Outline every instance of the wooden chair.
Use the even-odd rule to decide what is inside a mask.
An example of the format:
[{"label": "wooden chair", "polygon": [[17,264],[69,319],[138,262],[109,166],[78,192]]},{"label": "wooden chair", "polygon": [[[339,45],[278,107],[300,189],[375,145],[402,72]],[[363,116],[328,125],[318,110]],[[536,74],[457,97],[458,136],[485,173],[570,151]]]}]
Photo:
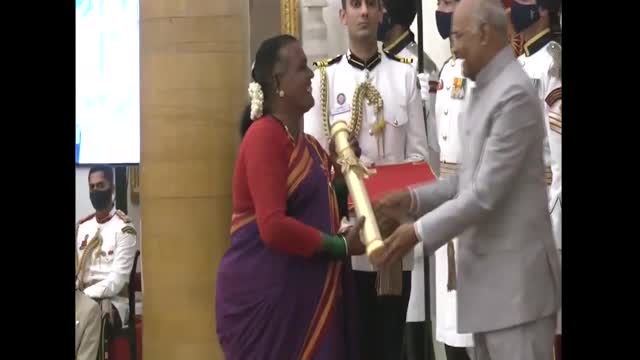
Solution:
[{"label": "wooden chair", "polygon": [[[112,344],[113,345],[123,337],[128,342],[130,351],[129,360],[137,360],[138,350],[136,327],[135,297],[136,291],[141,291],[141,278],[139,273],[137,273],[137,263],[141,252],[138,250],[135,255],[132,269],[130,275],[128,287],[129,312],[127,322],[127,327],[123,327],[119,329],[113,329],[109,331],[109,335],[106,340],[105,349],[109,349],[109,353],[114,353]],[[113,356],[109,356],[109,360],[120,360]]]}]

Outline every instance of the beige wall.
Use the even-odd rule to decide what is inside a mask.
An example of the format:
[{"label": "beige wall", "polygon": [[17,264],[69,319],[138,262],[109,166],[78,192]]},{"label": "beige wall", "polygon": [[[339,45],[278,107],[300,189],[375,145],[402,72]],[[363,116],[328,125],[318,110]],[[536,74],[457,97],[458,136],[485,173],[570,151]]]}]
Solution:
[{"label": "beige wall", "polygon": [[144,288],[143,354],[146,359],[161,360],[223,360],[216,335],[215,308],[216,274],[221,257],[228,246],[231,214],[231,181],[238,141],[238,115],[245,104],[247,77],[249,65],[249,2],[233,0],[197,1],[179,0],[142,0],[140,5],[141,53],[141,191],[140,214],[144,228],[144,239],[142,243]]}]

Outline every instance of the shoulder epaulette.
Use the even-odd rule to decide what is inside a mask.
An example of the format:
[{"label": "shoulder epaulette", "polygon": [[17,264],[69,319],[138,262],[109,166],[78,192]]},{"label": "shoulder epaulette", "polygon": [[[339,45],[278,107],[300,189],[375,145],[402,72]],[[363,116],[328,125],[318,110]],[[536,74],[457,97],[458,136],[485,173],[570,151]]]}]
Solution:
[{"label": "shoulder epaulette", "polygon": [[391,53],[385,50],[383,50],[383,51],[387,57],[393,60],[398,61],[405,64],[412,64],[414,59],[406,57],[401,57]]},{"label": "shoulder epaulette", "polygon": [[341,59],[342,55],[343,54],[341,54],[332,58],[328,58],[324,60],[320,60],[313,63],[314,66],[317,67],[326,67],[336,63]]},{"label": "shoulder epaulette", "polygon": [[91,213],[93,214],[88,215],[85,217],[79,220],[78,225],[79,225],[91,219],[95,216],[95,213]]},{"label": "shoulder epaulette", "polygon": [[546,46],[546,50],[552,58],[552,63],[549,70],[549,76],[560,78],[561,76],[561,58],[562,60],[561,51],[561,45],[554,41],[552,41]]},{"label": "shoulder epaulette", "polygon": [[546,96],[545,101],[550,108],[552,106],[558,101],[562,99],[562,89],[563,88],[560,87],[556,88],[552,91]]},{"label": "shoulder epaulette", "polygon": [[126,225],[121,229],[122,233],[126,234],[130,234],[136,236],[137,234],[137,233],[134,227],[130,225]]},{"label": "shoulder epaulette", "polygon": [[126,223],[130,223],[131,221],[131,220],[123,211],[119,210],[117,210],[116,213],[117,216]]}]

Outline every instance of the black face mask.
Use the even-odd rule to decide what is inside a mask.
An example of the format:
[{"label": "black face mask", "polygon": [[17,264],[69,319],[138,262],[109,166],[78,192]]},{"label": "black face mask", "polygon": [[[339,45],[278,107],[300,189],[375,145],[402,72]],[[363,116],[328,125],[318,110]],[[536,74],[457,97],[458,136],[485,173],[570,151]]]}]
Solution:
[{"label": "black face mask", "polygon": [[90,200],[95,210],[98,211],[107,210],[107,209],[111,203],[112,198],[111,197],[112,193],[110,189],[108,190],[102,190],[100,191],[96,190],[90,192]]},{"label": "black face mask", "polygon": [[382,22],[379,24],[377,32],[377,40],[383,42],[386,34],[391,28],[392,27],[391,18],[388,13],[384,12]]},{"label": "black face mask", "polygon": [[511,7],[511,15],[510,15],[513,26],[516,33],[520,33],[536,22],[540,17],[537,4],[531,5],[525,5],[521,4],[516,1],[513,1]]},{"label": "black face mask", "polygon": [[452,21],[452,12],[436,11],[436,23],[438,31],[440,35],[443,39],[450,37]]}]

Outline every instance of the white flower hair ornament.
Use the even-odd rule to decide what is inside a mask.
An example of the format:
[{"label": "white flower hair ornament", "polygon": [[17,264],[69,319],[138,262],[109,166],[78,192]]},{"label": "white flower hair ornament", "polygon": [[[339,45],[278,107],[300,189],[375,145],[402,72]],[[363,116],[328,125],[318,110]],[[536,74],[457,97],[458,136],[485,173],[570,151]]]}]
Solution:
[{"label": "white flower hair ornament", "polygon": [[250,99],[250,105],[251,109],[250,116],[251,120],[254,120],[262,116],[263,112],[263,107],[264,95],[260,84],[254,81],[249,84],[248,92]]}]

